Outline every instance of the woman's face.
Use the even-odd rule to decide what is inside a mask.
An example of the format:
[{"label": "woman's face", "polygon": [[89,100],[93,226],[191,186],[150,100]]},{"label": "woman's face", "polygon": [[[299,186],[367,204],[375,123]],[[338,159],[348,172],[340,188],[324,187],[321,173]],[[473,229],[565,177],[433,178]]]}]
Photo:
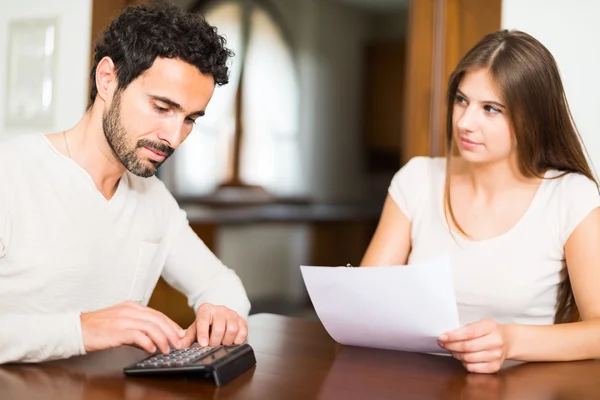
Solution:
[{"label": "woman's face", "polygon": [[466,161],[474,163],[492,163],[508,159],[514,152],[515,142],[513,133],[502,98],[496,85],[486,68],[467,72],[459,83],[455,98],[452,117],[453,125],[453,138],[456,143],[462,157]]}]

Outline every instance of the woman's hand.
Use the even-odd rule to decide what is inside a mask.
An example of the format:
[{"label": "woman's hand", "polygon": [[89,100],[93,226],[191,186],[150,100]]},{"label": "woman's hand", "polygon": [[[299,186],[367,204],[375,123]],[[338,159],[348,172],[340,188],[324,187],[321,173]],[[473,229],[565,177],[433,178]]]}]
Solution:
[{"label": "woman's hand", "polygon": [[504,360],[509,358],[510,340],[510,333],[507,325],[502,325],[491,319],[486,319],[472,323],[460,328],[446,333],[439,336],[438,340],[438,344],[443,348],[450,351],[453,357],[461,361],[468,371],[478,373],[494,373],[500,370]]}]

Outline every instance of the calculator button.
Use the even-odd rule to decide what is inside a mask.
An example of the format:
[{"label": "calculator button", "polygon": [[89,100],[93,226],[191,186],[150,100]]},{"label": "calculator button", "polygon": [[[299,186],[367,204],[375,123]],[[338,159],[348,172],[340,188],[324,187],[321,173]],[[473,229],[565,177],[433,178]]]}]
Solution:
[{"label": "calculator button", "polygon": [[157,354],[137,364],[141,368],[160,368],[177,366],[180,367],[193,364],[202,359],[215,348],[211,347],[200,347],[196,342],[191,348],[175,350],[168,354]]}]

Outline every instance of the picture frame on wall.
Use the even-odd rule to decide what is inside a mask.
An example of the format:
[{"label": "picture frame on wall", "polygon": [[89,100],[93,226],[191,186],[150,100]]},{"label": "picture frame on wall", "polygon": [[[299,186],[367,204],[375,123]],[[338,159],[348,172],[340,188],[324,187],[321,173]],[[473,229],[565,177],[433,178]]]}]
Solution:
[{"label": "picture frame on wall", "polygon": [[56,97],[55,92],[55,77],[57,45],[57,27],[58,23],[56,18],[45,18],[43,19],[25,19],[13,20],[9,22],[8,42],[7,75],[5,121],[6,128],[19,131],[46,130],[51,130],[54,122]]}]

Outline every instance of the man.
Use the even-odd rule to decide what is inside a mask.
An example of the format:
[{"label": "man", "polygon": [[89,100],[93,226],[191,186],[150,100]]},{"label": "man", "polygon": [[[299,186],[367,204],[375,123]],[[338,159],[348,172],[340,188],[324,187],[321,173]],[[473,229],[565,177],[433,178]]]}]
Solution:
[{"label": "man", "polygon": [[[190,134],[196,119],[203,115],[216,85],[226,84],[228,80],[226,63],[230,54],[222,37],[199,16],[185,13],[171,4],[129,7],[107,29],[96,47],[91,77],[91,102],[87,112],[75,127],[60,133],[22,136],[0,144],[0,362],[33,362],[66,357],[123,345],[135,345],[149,352],[188,347],[196,340],[201,346],[244,343],[247,335],[246,319],[250,305],[241,281],[213,255],[191,229],[184,213],[162,183],[154,176],[158,168]],[[197,314],[196,322],[185,331],[165,315],[146,306],[160,274],[172,285],[187,295]]]}]

